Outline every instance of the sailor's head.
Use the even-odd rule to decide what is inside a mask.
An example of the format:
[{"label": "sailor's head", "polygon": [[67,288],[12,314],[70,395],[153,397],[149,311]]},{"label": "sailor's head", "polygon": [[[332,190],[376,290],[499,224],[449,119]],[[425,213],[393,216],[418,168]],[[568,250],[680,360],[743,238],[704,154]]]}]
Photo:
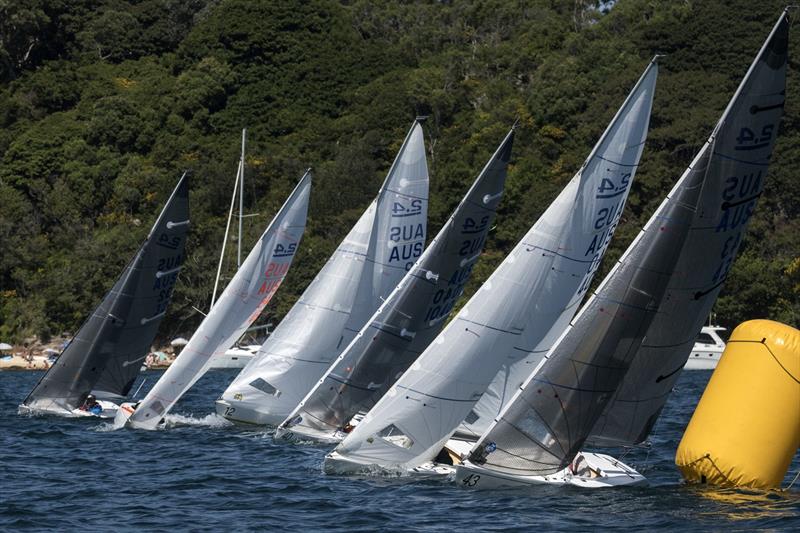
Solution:
[{"label": "sailor's head", "polygon": [[89,394],[86,399],[87,402],[94,402],[96,399],[94,395],[90,394]]}]

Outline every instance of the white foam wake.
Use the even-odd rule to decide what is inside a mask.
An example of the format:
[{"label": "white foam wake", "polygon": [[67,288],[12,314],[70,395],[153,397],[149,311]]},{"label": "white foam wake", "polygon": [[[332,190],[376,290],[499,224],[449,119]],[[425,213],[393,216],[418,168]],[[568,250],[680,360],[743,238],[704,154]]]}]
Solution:
[{"label": "white foam wake", "polygon": [[199,418],[190,415],[188,416],[177,414],[168,414],[165,418],[164,429],[169,429],[174,427],[191,426],[217,428],[223,428],[235,425],[227,419],[215,413],[211,413],[203,417]]}]

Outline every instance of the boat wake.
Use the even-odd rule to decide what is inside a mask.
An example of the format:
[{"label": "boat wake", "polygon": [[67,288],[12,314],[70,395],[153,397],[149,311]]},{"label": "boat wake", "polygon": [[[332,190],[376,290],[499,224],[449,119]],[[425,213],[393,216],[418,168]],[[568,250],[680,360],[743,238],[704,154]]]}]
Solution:
[{"label": "boat wake", "polygon": [[[189,415],[169,414],[165,417],[164,422],[160,424],[155,428],[165,430],[180,427],[188,427],[221,428],[226,428],[235,425],[223,417],[215,413],[210,413],[203,417],[196,417]],[[103,432],[113,431],[124,428],[128,418],[121,418],[121,419],[106,423],[101,424],[96,427],[94,431]]]},{"label": "boat wake", "polygon": [[158,427],[165,429],[187,426],[217,428],[226,428],[235,425],[225,418],[215,413],[209,413],[208,415],[199,418],[192,416],[188,416],[177,414],[168,414],[165,418],[164,424]]}]

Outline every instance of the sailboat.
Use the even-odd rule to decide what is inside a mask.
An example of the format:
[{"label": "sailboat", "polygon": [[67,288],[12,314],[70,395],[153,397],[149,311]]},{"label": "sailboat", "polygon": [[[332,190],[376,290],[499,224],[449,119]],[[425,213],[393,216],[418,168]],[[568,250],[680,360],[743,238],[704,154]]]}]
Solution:
[{"label": "sailboat", "polygon": [[417,119],[407,135],[378,195],[336,250],[310,285],[263,345],[258,354],[235,379],[216,403],[218,413],[234,421],[276,425],[281,423],[313,387],[333,361],[348,345],[421,254],[425,243],[429,179],[421,124]]},{"label": "sailboat", "polygon": [[[589,439],[608,444],[638,444],[647,435],[688,356],[696,334],[701,329],[735,256],[763,185],[784,105],[789,23],[783,13],[704,146],[626,252],[554,346],[470,452],[468,460],[457,467],[457,481],[461,486],[487,488],[512,485],[548,483],[601,487],[643,483],[645,478],[629,467],[605,455],[580,452]],[[759,137],[753,140],[747,132],[758,132]]]},{"label": "sailboat", "polygon": [[345,436],[355,416],[370,409],[417,358],[441,330],[452,309],[459,298],[481,253],[503,192],[514,132],[512,128],[449,219],[424,253],[350,344],[329,368],[317,384],[278,428],[276,436],[296,436],[337,443]]},{"label": "sailboat", "polygon": [[478,418],[471,410],[501,368],[527,357],[541,357],[573,315],[588,287],[618,223],[639,161],[647,131],[658,66],[654,60],[648,66],[579,171],[481,288],[389,391],[325,460],[325,472],[345,473],[381,470],[406,471],[419,468],[434,460],[462,422],[474,423]]},{"label": "sailboat", "polygon": [[763,189],[785,103],[790,19],[786,10],[780,17],[721,118],[712,136],[712,153],[705,187],[714,187],[717,194],[707,212],[703,226],[690,234],[659,311],[619,388],[589,437],[593,443],[623,445],[645,441],[665,404],[690,354],[697,335],[708,316],[737,255],[750,219]]},{"label": "sailboat", "polygon": [[[184,258],[184,247],[189,226],[188,179],[184,173],[170,196],[151,230],[112,288],[83,324],[61,355],[21,404],[18,410],[20,414],[51,414],[69,417],[76,416],[114,417],[118,407],[116,403],[128,395],[137,377],[168,307]],[[98,399],[89,410],[85,400],[91,396]]]},{"label": "sailboat", "polygon": [[138,405],[123,404],[115,417],[115,427],[128,426],[141,429],[155,429],[178,400],[207,370],[210,362],[215,354],[224,353],[259,315],[278,289],[289,269],[305,228],[311,181],[310,169],[305,174],[252,249],[242,265],[179,355]]},{"label": "sailboat", "polygon": [[[242,250],[243,218],[254,215],[244,215],[245,157],[246,137],[247,129],[242,129],[241,152],[225,230],[217,270],[210,307],[214,305],[217,295],[231,222],[238,193],[238,207],[237,258],[236,269],[240,268],[242,261]],[[212,358],[209,369],[234,368],[243,368],[255,355],[260,345],[238,345],[241,340],[237,339],[237,344],[227,350],[223,354],[219,354]],[[251,332],[253,328],[247,331]]]}]

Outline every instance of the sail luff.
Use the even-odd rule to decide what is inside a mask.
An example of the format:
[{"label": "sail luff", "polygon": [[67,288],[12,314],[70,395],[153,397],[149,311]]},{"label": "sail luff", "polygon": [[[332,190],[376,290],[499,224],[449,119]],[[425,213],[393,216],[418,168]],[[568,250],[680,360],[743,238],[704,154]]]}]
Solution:
[{"label": "sail luff", "polygon": [[408,131],[395,157],[379,190],[378,194],[379,198],[389,184],[400,163],[401,159],[418,127],[421,131],[422,122],[419,117],[414,120],[411,127]]},{"label": "sail luff", "polygon": [[712,136],[723,126],[736,103],[740,98],[747,84],[752,77],[755,70],[767,51],[773,44],[780,31],[787,32],[787,37],[783,38],[783,42],[781,46],[788,47],[788,31],[789,24],[788,17],[788,13],[791,6],[787,6],[781,14],[753,60],[743,78],[722,114],[715,127]]},{"label": "sail luff", "polygon": [[658,61],[662,56],[660,55],[655,55],[645,69],[614,115],[586,158],[579,172],[581,174],[586,167],[596,156],[601,147],[605,144],[612,133],[614,127],[628,110],[630,105],[641,89],[644,84],[648,82],[650,77],[654,70],[657,71]]},{"label": "sail luff", "polygon": [[228,216],[222,244],[214,286],[212,292],[212,297],[209,309],[213,308],[216,299],[217,291],[224,259],[224,255],[228,238],[230,226],[238,188],[239,188],[239,178],[242,168],[243,161],[240,159],[237,169],[235,184],[234,184]]},{"label": "sail luff", "polygon": [[242,240],[243,226],[244,192],[245,156],[246,129],[242,129],[241,151],[239,173],[239,204],[238,223],[237,246],[237,270],[241,265]]},{"label": "sail luff", "polygon": [[226,287],[216,305],[205,318],[181,353],[148,393],[128,420],[129,426],[145,429],[154,429],[176,402],[208,369],[212,357],[227,350],[256,318],[278,289],[289,269],[305,228],[311,177],[307,171],[259,239],[232,280]]}]

